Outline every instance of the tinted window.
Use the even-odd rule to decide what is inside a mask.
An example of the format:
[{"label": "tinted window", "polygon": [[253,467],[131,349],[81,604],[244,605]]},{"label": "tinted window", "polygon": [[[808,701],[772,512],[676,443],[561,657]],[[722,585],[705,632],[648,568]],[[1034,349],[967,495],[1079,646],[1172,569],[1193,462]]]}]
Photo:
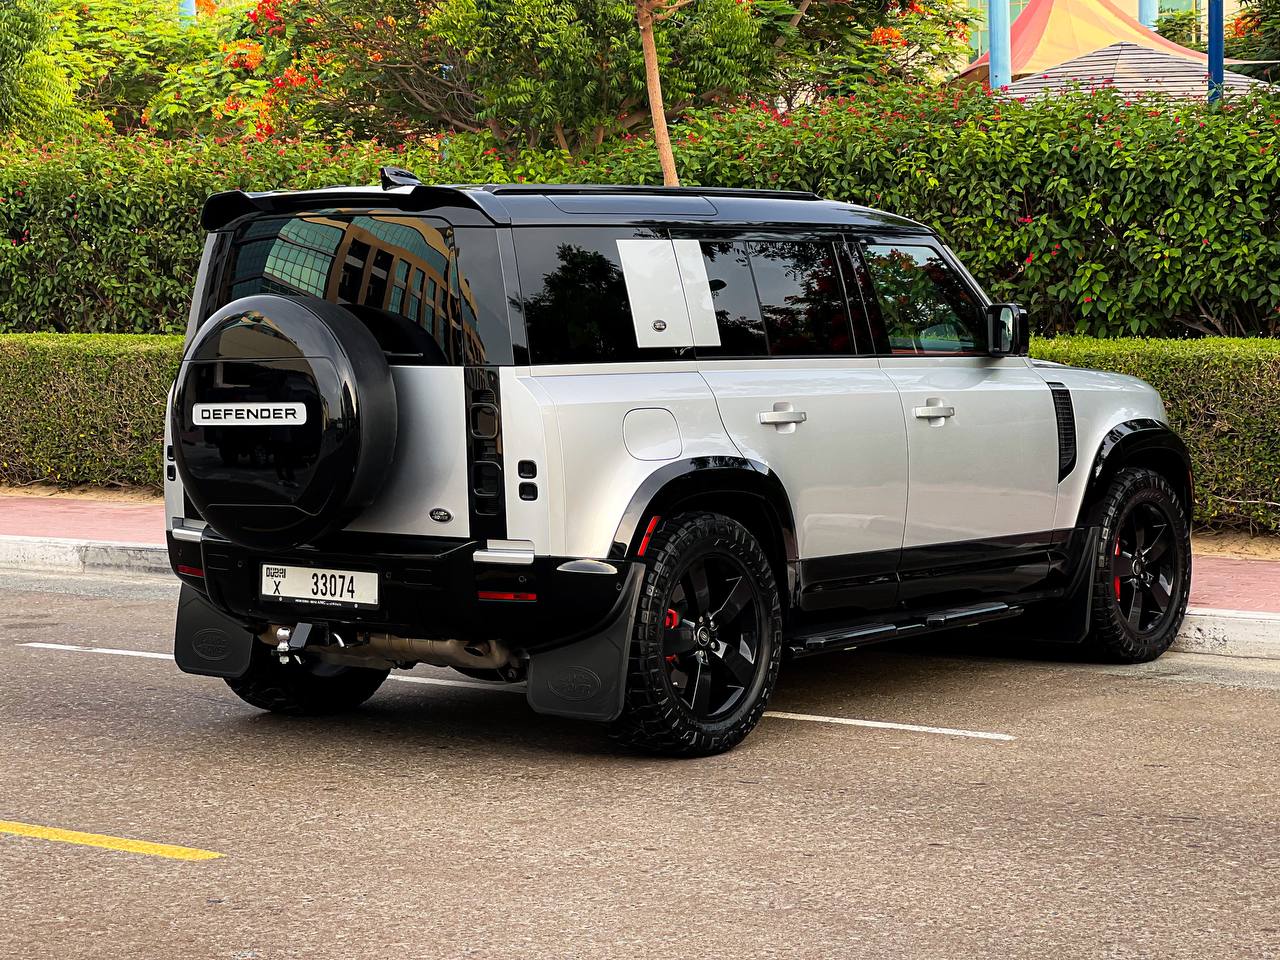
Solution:
[{"label": "tinted window", "polygon": [[835,245],[830,242],[791,241],[757,241],[747,244],[770,356],[789,356],[823,354],[848,355],[856,352]]},{"label": "tinted window", "polygon": [[701,247],[721,344],[719,348],[699,347],[699,355],[739,357],[764,356],[768,355],[768,343],[745,244],[738,242],[719,242],[703,241]]},{"label": "tinted window", "polygon": [[957,274],[933,247],[905,245],[868,245],[865,249],[866,264],[891,351],[896,354],[947,353],[986,353],[985,314],[979,302]]},{"label": "tinted window", "polygon": [[589,363],[670,359],[678,355],[675,350],[647,348],[642,351],[637,345],[630,303],[617,243],[618,239],[656,239],[660,235],[645,229],[576,228],[526,228],[513,230],[521,285],[520,308],[523,312],[532,364]]},{"label": "tinted window", "polygon": [[369,327],[393,363],[461,364],[510,364],[512,352],[496,232],[485,228],[454,228],[426,218],[402,215],[352,216],[310,214],[291,218],[260,218],[239,229],[232,241],[219,295],[211,300],[210,312],[236,298],[262,293],[317,297],[346,306]]}]

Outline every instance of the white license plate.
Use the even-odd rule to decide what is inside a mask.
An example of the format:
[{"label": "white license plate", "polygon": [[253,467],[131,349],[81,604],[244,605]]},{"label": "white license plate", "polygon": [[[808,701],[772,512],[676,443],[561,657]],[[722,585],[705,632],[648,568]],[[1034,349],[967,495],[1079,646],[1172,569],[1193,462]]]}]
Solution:
[{"label": "white license plate", "polygon": [[263,564],[261,570],[261,596],[267,600],[290,600],[330,606],[377,607],[380,581],[377,573],[267,564]]}]

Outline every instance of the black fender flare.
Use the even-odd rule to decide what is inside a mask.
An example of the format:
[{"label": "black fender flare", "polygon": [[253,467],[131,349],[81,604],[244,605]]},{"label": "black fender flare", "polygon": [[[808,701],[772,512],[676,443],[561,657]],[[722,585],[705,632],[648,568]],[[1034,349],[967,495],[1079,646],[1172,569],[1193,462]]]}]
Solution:
[{"label": "black fender flare", "polygon": [[1151,466],[1161,470],[1183,497],[1189,523],[1192,515],[1194,502],[1194,478],[1189,454],[1184,441],[1166,424],[1153,419],[1136,419],[1123,422],[1112,427],[1104,437],[1091,464],[1077,522],[1078,527],[1089,527],[1098,523],[1101,504],[1112,481],[1122,468],[1132,465]]},{"label": "black fender flare", "polygon": [[610,552],[612,559],[624,559],[636,557],[649,523],[654,516],[666,516],[682,502],[701,495],[731,493],[760,499],[774,521],[781,538],[782,561],[793,564],[797,559],[795,522],[789,496],[779,477],[766,465],[747,458],[727,456],[711,456],[681,459],[664,464],[652,473],[638,486],[620,520]]}]

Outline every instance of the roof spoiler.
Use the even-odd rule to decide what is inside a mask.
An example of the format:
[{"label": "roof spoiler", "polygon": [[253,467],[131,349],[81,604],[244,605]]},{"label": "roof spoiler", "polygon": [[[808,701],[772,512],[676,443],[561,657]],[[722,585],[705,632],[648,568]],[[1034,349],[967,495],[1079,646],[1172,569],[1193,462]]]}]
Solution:
[{"label": "roof spoiler", "polygon": [[[330,188],[305,191],[251,192],[235,190],[212,194],[205,203],[201,217],[203,229],[212,232],[224,230],[245,217],[266,214],[280,214],[341,207],[391,208],[407,211],[420,211],[444,207],[465,207],[480,212],[494,223],[509,222],[499,203],[486,202],[474,192],[453,187],[420,184],[415,179],[411,182],[400,183],[393,179],[391,187]],[[408,173],[396,169],[395,175]],[[384,171],[384,183],[388,180]]]}]

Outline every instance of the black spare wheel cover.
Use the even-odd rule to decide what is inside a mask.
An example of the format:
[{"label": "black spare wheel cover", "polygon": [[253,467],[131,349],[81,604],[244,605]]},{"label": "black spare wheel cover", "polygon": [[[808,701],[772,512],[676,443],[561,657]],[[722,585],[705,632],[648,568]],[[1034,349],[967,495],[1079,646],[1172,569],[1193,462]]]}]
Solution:
[{"label": "black spare wheel cover", "polygon": [[397,434],[397,404],[391,372],[379,344],[363,324],[342,307],[317,299],[263,294],[241,298],[220,309],[201,326],[181,365],[174,401],[172,431],[176,461],[188,497],[213,530],[235,542],[259,549],[286,549],[315,540],[346,525],[375,497],[391,466]]}]

